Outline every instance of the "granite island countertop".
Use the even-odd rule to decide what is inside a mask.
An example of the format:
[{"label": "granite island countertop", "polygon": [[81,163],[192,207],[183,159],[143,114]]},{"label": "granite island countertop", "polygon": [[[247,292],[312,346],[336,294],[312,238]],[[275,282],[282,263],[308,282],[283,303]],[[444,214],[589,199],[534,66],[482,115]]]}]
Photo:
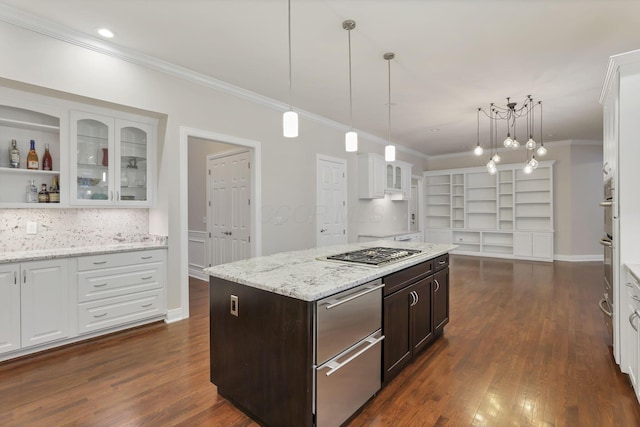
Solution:
[{"label": "granite island countertop", "polygon": [[79,245],[75,246],[22,250],[0,252],[0,263],[22,262],[40,260],[71,257],[89,255],[96,255],[110,253],[168,248],[166,236],[150,236],[134,241],[128,241],[116,242],[110,241],[103,244],[89,244],[85,246]]},{"label": "granite island countertop", "polygon": [[[330,246],[281,253],[224,264],[204,269],[205,273],[211,276],[306,301],[315,301],[338,292],[349,289],[446,253],[456,248],[456,245],[415,242],[397,242],[385,240]],[[421,254],[396,263],[379,267],[373,267],[354,264],[347,264],[317,259],[321,257],[375,246],[422,250]]]}]

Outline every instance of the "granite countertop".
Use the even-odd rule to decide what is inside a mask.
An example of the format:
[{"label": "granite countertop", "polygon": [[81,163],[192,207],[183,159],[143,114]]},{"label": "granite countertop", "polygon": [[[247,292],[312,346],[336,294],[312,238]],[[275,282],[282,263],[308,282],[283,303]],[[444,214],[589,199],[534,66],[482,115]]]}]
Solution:
[{"label": "granite countertop", "polygon": [[163,236],[150,236],[146,239],[138,241],[131,241],[98,245],[94,245],[37,249],[17,251],[0,252],[0,263],[22,262],[29,261],[51,259],[78,256],[133,251],[167,248],[167,239]]},{"label": "granite countertop", "polygon": [[360,234],[357,236],[364,237],[369,237],[382,239],[390,237],[401,236],[399,235],[416,234],[420,234],[423,232],[419,231],[410,231],[406,230],[406,231],[395,232],[379,233],[368,233]]},{"label": "granite countertop", "polygon": [[[451,251],[456,245],[412,242],[374,241],[370,242],[331,246],[282,253],[233,262],[203,269],[206,274],[256,288],[306,301],[315,301],[341,291],[346,290]],[[337,254],[375,246],[422,250],[423,254],[390,265],[379,267],[371,267],[353,264],[348,264],[316,259],[324,256]]]}]

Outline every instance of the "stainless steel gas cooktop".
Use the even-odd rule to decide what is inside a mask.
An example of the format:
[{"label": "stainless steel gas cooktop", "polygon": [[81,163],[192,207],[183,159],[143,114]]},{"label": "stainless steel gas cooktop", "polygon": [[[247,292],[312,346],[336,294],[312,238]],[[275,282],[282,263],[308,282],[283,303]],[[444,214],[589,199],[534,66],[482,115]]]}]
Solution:
[{"label": "stainless steel gas cooktop", "polygon": [[354,251],[319,258],[319,259],[346,263],[353,263],[370,266],[381,266],[386,265],[403,260],[421,253],[421,250],[404,249],[380,247],[373,247]]}]

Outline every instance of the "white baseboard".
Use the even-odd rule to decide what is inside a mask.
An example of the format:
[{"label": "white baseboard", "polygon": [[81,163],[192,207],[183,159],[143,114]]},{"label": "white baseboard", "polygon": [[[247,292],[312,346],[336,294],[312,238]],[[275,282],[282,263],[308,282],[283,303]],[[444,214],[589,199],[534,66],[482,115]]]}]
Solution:
[{"label": "white baseboard", "polygon": [[603,254],[593,255],[564,255],[556,254],[553,259],[558,261],[577,262],[603,262],[604,258]]},{"label": "white baseboard", "polygon": [[194,278],[208,282],[209,280],[209,276],[202,271],[202,268],[189,266],[189,276]]},{"label": "white baseboard", "polygon": [[168,310],[164,322],[168,324],[183,320],[183,316],[182,315],[183,313],[182,308],[175,308],[177,309]]}]

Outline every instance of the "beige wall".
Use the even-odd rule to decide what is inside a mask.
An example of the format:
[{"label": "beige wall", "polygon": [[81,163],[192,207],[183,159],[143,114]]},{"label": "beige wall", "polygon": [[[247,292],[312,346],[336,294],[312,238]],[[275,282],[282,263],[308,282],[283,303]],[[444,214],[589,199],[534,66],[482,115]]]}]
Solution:
[{"label": "beige wall", "polygon": [[[602,231],[602,209],[597,205],[602,196],[602,148],[601,141],[561,141],[545,143],[548,154],[540,160],[554,160],[554,201],[555,255],[557,259],[572,260],[590,259],[602,256],[602,250],[598,242]],[[488,154],[479,157],[470,154],[432,157],[428,162],[428,170],[435,170],[470,167],[484,166],[488,160]],[[524,163],[524,149],[514,151],[500,151],[503,163]]]}]

